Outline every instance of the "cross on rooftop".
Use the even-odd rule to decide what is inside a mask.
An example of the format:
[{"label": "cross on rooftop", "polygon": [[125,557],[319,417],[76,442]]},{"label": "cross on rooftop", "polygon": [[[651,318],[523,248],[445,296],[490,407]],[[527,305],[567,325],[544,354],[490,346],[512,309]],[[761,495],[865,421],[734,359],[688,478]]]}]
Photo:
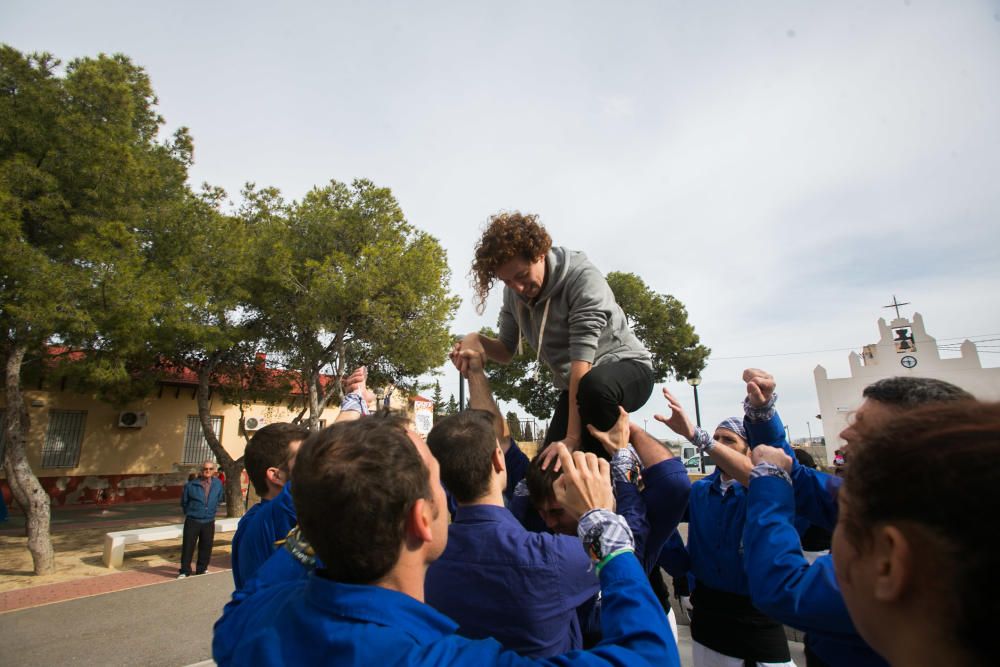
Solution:
[{"label": "cross on rooftop", "polygon": [[895,308],[896,312],[897,319],[900,319],[901,317],[899,310],[899,306],[910,305],[910,302],[899,303],[895,295],[893,295],[893,303],[882,307],[885,308]]}]

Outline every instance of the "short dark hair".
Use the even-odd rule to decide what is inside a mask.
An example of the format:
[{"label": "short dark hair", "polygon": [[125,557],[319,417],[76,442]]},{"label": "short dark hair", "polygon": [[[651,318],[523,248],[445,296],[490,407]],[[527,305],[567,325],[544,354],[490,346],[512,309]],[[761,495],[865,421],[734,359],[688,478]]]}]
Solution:
[{"label": "short dark hair", "polygon": [[946,401],[967,400],[974,398],[970,393],[951,383],[933,378],[899,376],[882,379],[868,386],[863,390],[863,396],[891,406],[905,408]]},{"label": "short dark hair", "polygon": [[492,456],[498,445],[491,412],[475,409],[470,409],[446,417],[432,428],[427,439],[428,446],[439,463],[441,478],[444,485],[459,503],[469,503],[485,495],[489,490],[492,468]]},{"label": "short dark hair", "polygon": [[407,421],[404,417],[388,412],[358,420],[337,423],[310,436],[302,445],[292,476],[294,487],[293,498],[301,531],[325,565],[324,575],[342,583],[369,584],[385,576],[397,562],[405,535],[406,519],[417,499],[432,499],[428,469],[406,431]]},{"label": "short dark hair", "polygon": [[793,450],[799,464],[812,469],[817,469],[818,467],[814,457],[804,449],[796,448]]},{"label": "short dark hair", "polygon": [[554,471],[554,460],[545,471],[541,468],[542,452],[539,452],[532,460],[525,473],[525,480],[532,503],[537,507],[547,501],[551,501],[555,499],[553,484],[562,474],[562,469]]},{"label": "short dark hair", "polygon": [[292,442],[305,440],[309,435],[309,429],[301,425],[289,423],[273,423],[265,426],[256,432],[246,446],[244,462],[250,481],[258,495],[265,496],[268,492],[266,472],[271,467],[284,467],[289,459],[289,446]]},{"label": "short dark hair", "polygon": [[946,582],[942,620],[956,638],[990,665],[995,652],[991,635],[993,621],[1000,616],[1000,579],[995,572],[995,553],[984,545],[984,538],[1000,513],[1000,499],[994,491],[1000,486],[1000,404],[972,400],[940,402],[907,410],[882,423],[874,422],[861,431],[858,446],[852,450],[853,459],[846,472],[844,485],[848,503],[841,522],[854,543],[866,544],[874,526],[885,521],[893,523],[921,545],[915,551],[918,562],[934,572],[927,580]]}]

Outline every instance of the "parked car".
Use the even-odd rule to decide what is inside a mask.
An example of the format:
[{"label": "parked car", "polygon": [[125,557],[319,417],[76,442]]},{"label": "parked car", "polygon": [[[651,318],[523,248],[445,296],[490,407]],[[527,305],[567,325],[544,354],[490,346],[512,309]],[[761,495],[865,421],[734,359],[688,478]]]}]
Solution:
[{"label": "parked car", "polygon": [[[701,471],[701,457],[697,455],[687,459],[684,464],[688,471],[700,473]],[[715,471],[715,465],[712,463],[711,458],[706,456],[705,459],[705,474],[710,474]]]}]

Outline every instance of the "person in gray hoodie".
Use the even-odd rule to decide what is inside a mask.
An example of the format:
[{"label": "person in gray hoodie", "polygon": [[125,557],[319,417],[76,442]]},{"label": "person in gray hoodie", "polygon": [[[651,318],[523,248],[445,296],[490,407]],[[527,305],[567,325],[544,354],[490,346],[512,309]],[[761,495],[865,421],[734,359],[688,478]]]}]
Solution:
[{"label": "person in gray hoodie", "polygon": [[630,329],[623,312],[602,273],[580,252],[556,246],[535,215],[512,212],[493,215],[476,248],[472,270],[478,300],[477,313],[483,314],[487,295],[497,280],[504,284],[498,339],[471,332],[452,348],[452,357],[459,365],[461,349],[476,349],[498,363],[508,363],[525,339],[536,352],[536,359],[550,366],[556,386],[562,391],[547,432],[545,444],[561,441],[572,451],[580,449],[606,457],[604,449],[588,430],[606,431],[613,427],[619,415],[618,405],[630,413],[642,407],[651,395],[654,380],[650,353]]}]

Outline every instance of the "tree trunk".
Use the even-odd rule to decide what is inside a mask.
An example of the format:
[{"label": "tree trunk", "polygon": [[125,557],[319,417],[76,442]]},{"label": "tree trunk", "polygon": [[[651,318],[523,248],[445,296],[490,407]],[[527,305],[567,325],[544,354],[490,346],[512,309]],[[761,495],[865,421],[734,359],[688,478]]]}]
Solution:
[{"label": "tree trunk", "polygon": [[210,381],[219,359],[213,355],[199,367],[199,384],[197,393],[198,413],[204,436],[226,478],[224,489],[227,512],[227,517],[241,517],[246,512],[241,490],[241,476],[244,465],[244,457],[234,460],[222,446],[212,427],[211,420],[211,386]]},{"label": "tree trunk", "polygon": [[22,346],[15,346],[6,359],[6,375],[5,379],[6,403],[4,426],[6,433],[6,459],[4,467],[12,492],[25,513],[26,521],[27,548],[31,554],[36,575],[51,574],[54,570],[54,553],[50,535],[51,500],[30,467],[26,452],[26,440],[30,422],[20,385],[20,372],[26,348]]}]

